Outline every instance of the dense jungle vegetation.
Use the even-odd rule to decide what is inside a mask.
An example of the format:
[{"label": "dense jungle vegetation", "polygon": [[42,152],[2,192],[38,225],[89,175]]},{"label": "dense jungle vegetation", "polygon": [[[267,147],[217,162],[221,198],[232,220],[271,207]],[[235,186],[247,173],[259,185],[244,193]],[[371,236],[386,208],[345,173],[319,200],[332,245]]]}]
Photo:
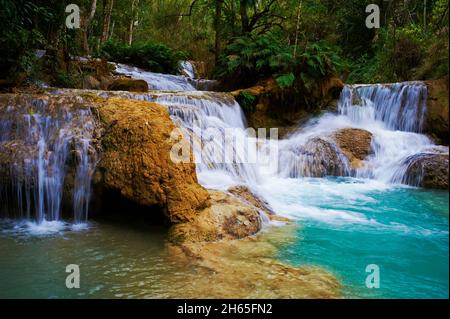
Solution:
[{"label": "dense jungle vegetation", "polygon": [[[52,75],[52,85],[71,86],[79,75],[77,69],[68,62],[74,56],[93,56],[128,63],[157,72],[177,73],[179,59],[188,59],[205,62],[208,76],[220,79],[234,87],[250,86],[265,78],[273,77],[281,88],[297,87],[307,90],[322,78],[335,75],[349,83],[362,82],[368,83],[441,78],[448,75],[449,2],[445,0],[279,0],[29,0],[0,0],[0,81],[9,81],[20,85],[33,83],[44,73]],[[66,6],[71,3],[79,5],[81,12],[80,29],[69,29],[65,26]],[[370,2],[380,7],[380,29],[369,29],[364,25],[368,14],[365,9]],[[46,50],[45,59],[39,59],[35,50]]]}]

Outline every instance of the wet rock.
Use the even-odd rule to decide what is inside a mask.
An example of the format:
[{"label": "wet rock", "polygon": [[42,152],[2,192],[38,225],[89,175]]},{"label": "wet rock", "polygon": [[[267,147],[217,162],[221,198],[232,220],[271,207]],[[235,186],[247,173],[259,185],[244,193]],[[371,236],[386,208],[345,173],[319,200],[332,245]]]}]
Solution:
[{"label": "wet rock", "polygon": [[208,68],[207,64],[203,61],[187,61],[190,62],[192,64],[195,70],[195,78],[200,78],[204,79],[208,78]]},{"label": "wet rock", "polygon": [[371,153],[371,145],[373,134],[365,130],[352,128],[347,128],[338,131],[334,134],[334,138],[338,146],[343,152],[349,160],[351,164],[352,168],[357,168],[361,167],[362,163]]},{"label": "wet rock", "polygon": [[242,186],[236,186],[229,189],[227,191],[237,196],[246,202],[252,205],[267,215],[275,215],[274,211],[272,209],[268,203],[261,197],[252,192],[248,187],[240,185]]},{"label": "wet rock", "polygon": [[216,80],[196,79],[195,80],[191,80],[189,81],[197,90],[202,91],[219,91],[220,89],[220,82]]},{"label": "wet rock", "polygon": [[423,153],[411,156],[405,160],[404,165],[406,165],[406,171],[403,177],[402,183],[414,186],[435,189],[448,189],[449,163],[449,156],[448,152],[445,154],[441,154]]},{"label": "wet rock", "polygon": [[428,90],[427,109],[425,119],[425,132],[431,136],[440,144],[448,145],[449,143],[448,137],[449,129],[449,82],[448,77],[445,79],[430,81],[426,81],[426,83]]},{"label": "wet rock", "polygon": [[210,191],[211,200],[212,206],[205,209],[192,220],[188,222],[172,226],[169,236],[169,240],[173,243],[179,244],[184,243],[212,242],[224,240],[228,240],[239,239],[256,234],[261,228],[262,224],[260,214],[257,208],[231,195],[222,192],[214,191]]},{"label": "wet rock", "polygon": [[86,89],[92,89],[97,90],[101,88],[101,83],[96,78],[91,75],[88,75],[83,78],[83,88]]},{"label": "wet rock", "polygon": [[149,87],[147,82],[143,80],[137,80],[129,78],[120,78],[112,81],[112,83],[108,85],[108,90],[115,91],[120,91],[141,92],[147,92],[149,91]]},{"label": "wet rock", "polygon": [[143,206],[157,205],[163,207],[170,223],[180,223],[189,221],[195,218],[199,211],[209,206],[209,196],[207,191],[197,183],[197,180],[194,163],[176,163],[171,160],[170,155],[172,146],[179,141],[172,140],[170,136],[175,127],[164,107],[153,103],[115,98],[110,98],[99,106],[98,110],[104,131],[101,138],[102,148],[102,157],[97,169],[102,173],[101,183],[105,188],[118,191],[124,197]]},{"label": "wet rock", "polygon": [[284,163],[281,168],[283,170],[288,170],[288,176],[293,178],[304,177],[344,176],[350,175],[350,167],[348,159],[330,138],[322,137],[315,137],[308,140],[305,144],[298,147],[292,148],[290,150],[281,152],[281,158],[283,158]]},{"label": "wet rock", "polygon": [[[111,192],[124,201],[149,208],[158,207],[169,223],[181,223],[194,219],[197,214],[209,206],[209,193],[198,184],[194,163],[176,163],[171,160],[170,153],[172,146],[180,140],[171,139],[171,133],[175,126],[170,118],[166,108],[153,103],[115,98],[101,98],[94,91],[74,90],[57,90],[55,94],[0,94],[0,187],[4,185],[12,185],[23,180],[18,172],[26,172],[27,159],[36,157],[36,143],[24,143],[27,130],[17,130],[18,125],[28,129],[25,114],[32,115],[40,112],[52,119],[60,118],[65,120],[69,112],[73,117],[68,121],[64,120],[66,132],[71,132],[76,138],[68,147],[69,155],[66,162],[64,184],[74,181],[75,165],[79,161],[76,146],[85,137],[82,129],[83,125],[94,126],[89,154],[97,153],[98,160],[93,179],[94,199],[102,200],[103,194]],[[90,111],[92,124],[86,122],[83,117],[77,117],[81,110]],[[48,137],[50,143],[60,134],[52,133]],[[34,188],[36,183],[28,178],[27,187]],[[63,185],[73,194],[73,185]],[[67,211],[73,211],[69,202]],[[149,214],[157,210],[147,209]],[[70,196],[65,196],[70,202]],[[17,192],[13,188],[15,197]]]}]

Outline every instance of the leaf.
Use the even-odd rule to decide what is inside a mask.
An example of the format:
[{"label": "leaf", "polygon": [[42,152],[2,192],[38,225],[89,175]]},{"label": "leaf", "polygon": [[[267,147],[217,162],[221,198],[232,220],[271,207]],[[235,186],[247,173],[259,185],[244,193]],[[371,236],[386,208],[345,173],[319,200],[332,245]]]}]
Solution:
[{"label": "leaf", "polygon": [[284,74],[276,78],[276,81],[280,88],[284,89],[288,88],[292,86],[295,80],[295,75],[292,73],[287,73],[289,74]]}]

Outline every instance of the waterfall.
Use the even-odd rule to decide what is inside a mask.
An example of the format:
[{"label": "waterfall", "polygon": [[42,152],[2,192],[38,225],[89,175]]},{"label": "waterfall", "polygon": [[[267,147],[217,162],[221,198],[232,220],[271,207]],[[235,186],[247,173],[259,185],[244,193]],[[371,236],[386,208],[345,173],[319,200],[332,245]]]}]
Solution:
[{"label": "waterfall", "polygon": [[148,83],[151,90],[186,91],[192,91],[197,89],[191,84],[190,78],[183,76],[148,72],[138,68],[122,64],[116,64],[116,72],[120,74],[126,75],[136,79],[140,79],[144,80]]},{"label": "waterfall", "polygon": [[[346,85],[338,100],[338,113],[327,113],[309,122],[285,140],[267,142],[252,135],[245,129],[245,118],[240,107],[232,97],[224,93],[202,92],[198,91],[154,92],[148,94],[122,93],[133,99],[143,99],[159,103],[167,107],[172,118],[183,130],[185,135],[194,146],[199,181],[206,187],[215,188],[225,188],[236,184],[259,185],[265,177],[276,176],[280,178],[289,178],[343,176],[372,179],[386,183],[410,183],[406,177],[408,158],[436,148],[433,143],[427,136],[420,134],[422,130],[426,111],[427,86],[421,82],[403,82],[405,83],[365,85]],[[347,128],[355,128],[369,131],[372,135],[371,154],[365,159],[360,167],[353,167],[344,153],[338,146],[334,138],[335,132]],[[248,161],[249,148],[252,157],[264,156],[267,152],[276,148],[277,157],[271,159],[273,165],[268,166],[257,161]],[[233,158],[226,154],[226,143],[229,139],[235,140],[232,149]],[[196,129],[206,131],[208,136],[199,137]],[[227,137],[225,131],[234,127],[233,135]]]},{"label": "waterfall", "polygon": [[[172,119],[185,129],[185,135],[191,141],[196,162],[199,179],[206,185],[216,185],[221,182],[217,174],[221,174],[241,183],[258,181],[258,171],[256,163],[250,163],[248,152],[252,150],[256,153],[256,139],[249,138],[245,130],[245,117],[238,103],[228,95],[195,92],[191,92],[180,95],[167,94],[153,95],[151,101],[167,106]],[[195,139],[198,143],[192,143]]]},{"label": "waterfall", "polygon": [[215,80],[210,80],[197,78],[195,68],[190,62],[182,61],[180,64],[180,70],[183,75],[176,75],[156,73],[123,64],[114,64],[116,69],[116,73],[131,77],[137,79],[145,80],[148,83],[150,90],[173,91],[194,91],[198,90],[203,91],[214,91],[219,87],[219,82]]},{"label": "waterfall", "polygon": [[56,221],[60,220],[65,198],[72,202],[72,217],[76,224],[87,220],[91,187],[91,178],[96,161],[95,153],[90,145],[94,128],[94,123],[91,111],[87,108],[71,109],[62,104],[52,104],[46,98],[23,101],[19,99],[11,101],[11,104],[0,110],[1,123],[0,128],[0,153],[5,157],[0,159],[0,169],[7,170],[12,184],[1,182],[0,187],[0,210],[7,215],[21,218],[34,219],[39,223],[45,221]]},{"label": "waterfall", "polygon": [[422,132],[426,110],[427,88],[425,84],[421,82],[406,82],[402,83],[366,85],[345,86],[339,102],[339,113],[348,116],[356,123],[379,121],[383,122],[388,129],[412,132]]},{"label": "waterfall", "polygon": [[[299,177],[322,176],[350,176],[373,179],[388,183],[412,183],[405,174],[412,159],[416,158],[419,154],[435,152],[436,148],[432,141],[426,136],[421,134],[423,128],[426,109],[427,87],[423,82],[403,82],[405,83],[365,85],[348,85],[344,87],[338,102],[338,114],[327,114],[309,123],[286,141],[282,141],[281,153],[283,163],[282,176]],[[340,151],[331,137],[336,131],[345,128],[357,128],[366,130],[373,134],[371,149],[372,153],[365,161],[363,166],[354,170],[348,169]],[[326,163],[331,161],[335,164],[331,170],[326,168]],[[317,150],[319,144],[326,145],[321,150]]]},{"label": "waterfall", "polygon": [[197,74],[196,70],[194,66],[191,62],[187,61],[181,61],[180,64],[180,66],[182,74],[183,74],[189,78],[193,79],[197,78]]},{"label": "waterfall", "polygon": [[184,137],[190,141],[196,165],[197,173],[200,183],[209,188],[227,188],[232,185],[250,183],[256,183],[259,179],[259,169],[256,158],[264,156],[257,151],[262,145],[270,142],[259,139],[246,129],[246,121],[243,111],[232,95],[225,93],[194,91],[169,92],[165,91],[154,91],[150,93],[112,92],[103,92],[98,94],[103,97],[120,96],[124,98],[154,102],[166,107],[173,121],[184,132]]}]

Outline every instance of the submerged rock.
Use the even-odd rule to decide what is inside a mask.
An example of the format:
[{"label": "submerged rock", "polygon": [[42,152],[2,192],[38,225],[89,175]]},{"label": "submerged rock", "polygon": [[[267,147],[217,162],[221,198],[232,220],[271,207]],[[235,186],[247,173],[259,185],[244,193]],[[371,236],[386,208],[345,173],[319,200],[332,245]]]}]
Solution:
[{"label": "submerged rock", "polygon": [[351,128],[348,128],[337,131],[334,135],[334,138],[338,146],[343,152],[347,157],[351,164],[352,168],[357,168],[361,167],[362,163],[361,161],[365,160],[367,156],[371,155],[371,145],[373,134],[368,131],[360,129]]},{"label": "submerged rock", "polygon": [[436,189],[448,189],[449,163],[449,153],[443,154],[421,153],[409,157],[405,160],[404,165],[406,167],[406,171],[403,176],[401,182],[412,186]]},{"label": "submerged rock", "polygon": [[238,240],[214,242],[192,242],[179,245],[169,245],[168,248],[174,261],[188,267],[194,267],[197,271],[188,288],[181,291],[181,298],[339,298],[341,294],[341,286],[338,280],[332,275],[324,270],[317,267],[295,267],[278,261],[277,257],[280,247],[291,243],[296,237],[296,226],[290,225],[283,227],[268,227],[265,231],[253,236]]}]

